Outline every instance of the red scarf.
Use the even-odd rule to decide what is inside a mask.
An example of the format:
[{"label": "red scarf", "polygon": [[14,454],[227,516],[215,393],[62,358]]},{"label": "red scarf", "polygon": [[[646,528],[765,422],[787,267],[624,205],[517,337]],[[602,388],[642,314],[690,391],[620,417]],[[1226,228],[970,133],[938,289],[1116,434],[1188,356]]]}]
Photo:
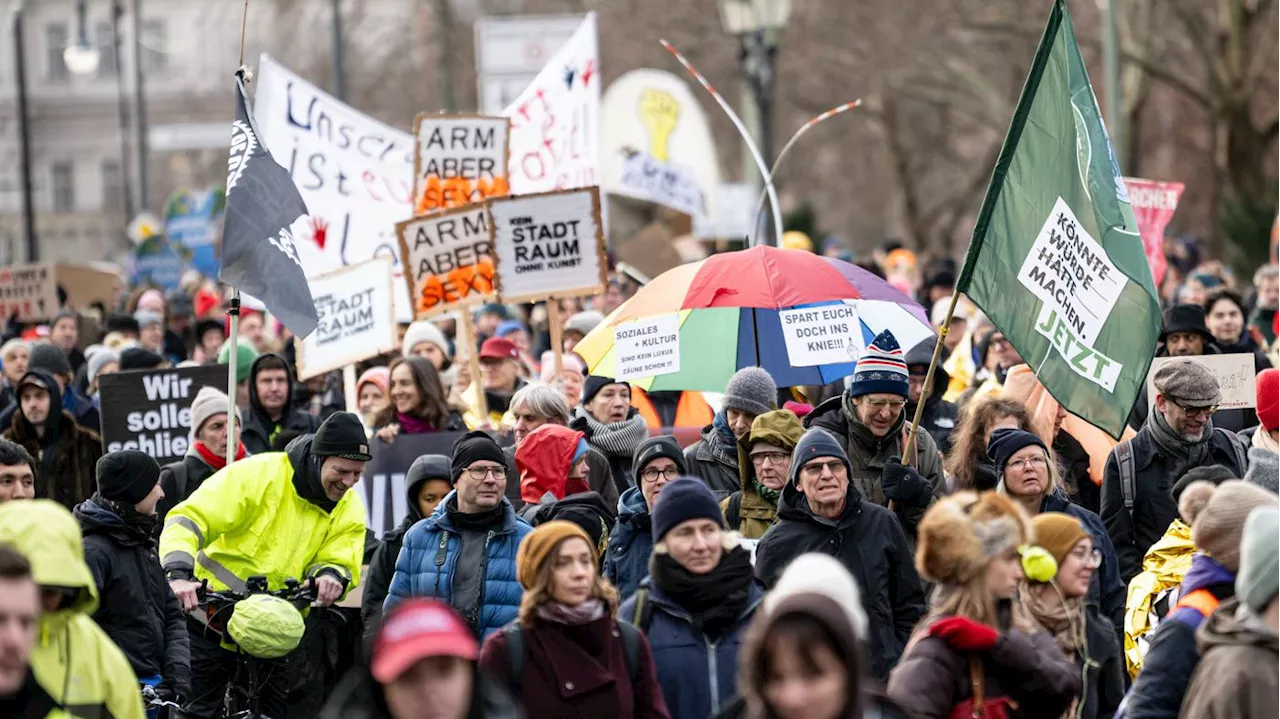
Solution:
[{"label": "red scarf", "polygon": [[[200,458],[215,471],[223,469],[226,465],[226,456],[214,453],[201,442],[197,441],[194,446]],[[236,460],[242,460],[246,455],[246,450],[242,443],[237,447]]]}]

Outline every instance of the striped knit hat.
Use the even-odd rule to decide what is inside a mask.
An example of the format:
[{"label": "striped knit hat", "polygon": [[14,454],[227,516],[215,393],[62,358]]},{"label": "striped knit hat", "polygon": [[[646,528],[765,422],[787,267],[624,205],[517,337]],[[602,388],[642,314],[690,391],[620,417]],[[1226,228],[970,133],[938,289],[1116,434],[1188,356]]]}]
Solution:
[{"label": "striped knit hat", "polygon": [[898,395],[906,398],[909,394],[908,372],[902,349],[893,334],[886,329],[873,339],[857,361],[851,383],[848,389],[848,396],[853,397],[881,393]]}]

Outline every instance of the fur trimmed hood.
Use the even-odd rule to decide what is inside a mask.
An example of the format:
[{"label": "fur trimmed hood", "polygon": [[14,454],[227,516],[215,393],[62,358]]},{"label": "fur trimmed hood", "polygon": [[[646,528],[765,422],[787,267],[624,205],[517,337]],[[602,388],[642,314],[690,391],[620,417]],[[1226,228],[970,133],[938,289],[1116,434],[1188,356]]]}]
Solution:
[{"label": "fur trimmed hood", "polygon": [[921,577],[928,581],[953,584],[963,584],[974,578],[995,558],[1012,548],[1034,541],[1034,531],[1026,511],[1010,498],[992,491],[979,493],[963,491],[938,501],[925,514],[919,526],[916,565]]}]

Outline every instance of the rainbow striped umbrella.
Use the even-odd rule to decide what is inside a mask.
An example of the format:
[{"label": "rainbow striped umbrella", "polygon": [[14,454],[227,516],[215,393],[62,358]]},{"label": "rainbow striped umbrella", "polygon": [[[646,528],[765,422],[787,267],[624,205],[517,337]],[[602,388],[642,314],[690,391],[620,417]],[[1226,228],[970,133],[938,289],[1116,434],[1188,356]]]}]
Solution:
[{"label": "rainbow striped umbrella", "polygon": [[[859,352],[881,331],[889,328],[905,350],[933,334],[924,308],[873,274],[850,263],[800,250],[758,247],[743,251],[719,254],[702,261],[673,268],[654,279],[586,336],[573,350],[585,360],[592,375],[612,377],[617,375],[615,328],[621,324],[662,315],[674,315],[679,328],[679,368],[676,372],[630,380],[645,390],[686,390],[721,391],[734,372],[749,365],[767,369],[780,387],[826,384],[851,374]],[[840,360],[806,366],[807,359],[792,358],[784,334],[784,320],[790,327],[807,308],[828,316],[852,317],[858,324],[839,349]]]}]

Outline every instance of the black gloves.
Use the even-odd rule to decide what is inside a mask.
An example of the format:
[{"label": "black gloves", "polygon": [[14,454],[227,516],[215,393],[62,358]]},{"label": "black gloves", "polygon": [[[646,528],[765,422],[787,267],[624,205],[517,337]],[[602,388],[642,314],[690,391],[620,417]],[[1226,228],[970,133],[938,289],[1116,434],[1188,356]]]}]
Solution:
[{"label": "black gloves", "polygon": [[932,484],[914,469],[902,464],[900,457],[892,457],[886,463],[882,471],[882,486],[886,498],[906,507],[927,507],[932,500],[933,490]]}]

